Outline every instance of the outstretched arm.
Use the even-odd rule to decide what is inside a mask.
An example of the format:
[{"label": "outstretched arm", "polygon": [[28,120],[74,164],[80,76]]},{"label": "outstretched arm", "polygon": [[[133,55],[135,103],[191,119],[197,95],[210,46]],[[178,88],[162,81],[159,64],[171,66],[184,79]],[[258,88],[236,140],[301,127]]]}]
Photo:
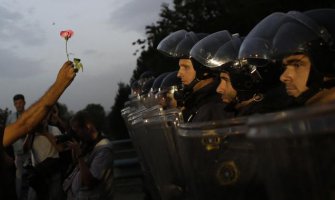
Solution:
[{"label": "outstretched arm", "polygon": [[40,99],[28,108],[16,122],[6,127],[4,132],[3,141],[3,145],[7,146],[11,144],[21,137],[30,132],[36,125],[40,123],[41,120],[45,118],[46,115],[53,105],[60,97],[65,90],[72,82],[76,74],[76,72],[71,61],[66,61],[60,70],[56,79],[56,80],[46,92]]}]

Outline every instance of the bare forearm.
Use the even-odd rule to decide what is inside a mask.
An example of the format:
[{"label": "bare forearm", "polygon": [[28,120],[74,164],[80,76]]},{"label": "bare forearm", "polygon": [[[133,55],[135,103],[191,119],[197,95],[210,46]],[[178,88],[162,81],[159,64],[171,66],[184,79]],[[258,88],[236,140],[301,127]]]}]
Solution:
[{"label": "bare forearm", "polygon": [[46,115],[52,106],[59,98],[66,88],[64,84],[58,84],[54,83],[49,89],[41,99],[34,103],[31,107],[27,109],[17,121],[17,123],[9,126],[5,129],[3,142],[4,146],[6,146],[12,143],[19,138],[26,134],[34,128]]},{"label": "bare forearm", "polygon": [[57,101],[67,87],[67,85],[63,83],[62,83],[57,82],[52,85],[44,95],[25,112],[24,113],[21,118],[26,125],[30,129],[38,124],[41,120],[45,118],[46,115]]},{"label": "bare forearm", "polygon": [[70,62],[66,62],[61,69],[59,73],[55,82],[39,100],[27,109],[15,123],[10,125],[5,128],[3,142],[4,146],[8,146],[19,138],[28,133],[45,117],[52,105],[56,103],[56,102],[65,90],[70,84],[75,76],[75,73],[73,68],[73,64]]}]

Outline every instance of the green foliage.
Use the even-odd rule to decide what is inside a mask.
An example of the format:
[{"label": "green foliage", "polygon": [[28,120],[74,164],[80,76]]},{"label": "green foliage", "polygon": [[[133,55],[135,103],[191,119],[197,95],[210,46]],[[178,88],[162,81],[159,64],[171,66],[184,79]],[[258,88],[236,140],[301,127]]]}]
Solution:
[{"label": "green foliage", "polygon": [[9,108],[3,109],[0,108],[0,133],[1,135],[3,130],[4,131],[5,126],[7,118],[10,113],[8,109]]},{"label": "green foliage", "polygon": [[111,108],[111,112],[109,113],[107,117],[107,121],[109,125],[109,131],[111,135],[112,138],[117,139],[122,139],[129,138],[128,132],[124,121],[121,115],[121,111],[124,107],[124,103],[127,101],[131,91],[129,85],[120,82],[118,85],[119,87],[118,92],[115,98],[113,107]]}]

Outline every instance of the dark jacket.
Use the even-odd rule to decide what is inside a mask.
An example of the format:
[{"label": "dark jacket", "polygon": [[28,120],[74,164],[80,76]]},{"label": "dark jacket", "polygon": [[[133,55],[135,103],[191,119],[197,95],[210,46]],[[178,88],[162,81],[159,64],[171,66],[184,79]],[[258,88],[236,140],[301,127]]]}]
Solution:
[{"label": "dark jacket", "polygon": [[262,101],[256,102],[252,102],[252,103],[237,111],[236,117],[237,116],[246,116],[254,114],[259,114],[275,112],[281,111],[297,107],[293,97],[289,96],[288,95],[284,86],[280,86],[271,90],[264,94],[264,97]]},{"label": "dark jacket", "polygon": [[202,88],[185,96],[184,99],[184,103],[183,116],[185,122],[199,122],[225,119],[228,116],[226,111],[224,111],[225,105],[220,98],[216,92],[216,89],[219,84],[219,80],[213,79],[215,80]]}]

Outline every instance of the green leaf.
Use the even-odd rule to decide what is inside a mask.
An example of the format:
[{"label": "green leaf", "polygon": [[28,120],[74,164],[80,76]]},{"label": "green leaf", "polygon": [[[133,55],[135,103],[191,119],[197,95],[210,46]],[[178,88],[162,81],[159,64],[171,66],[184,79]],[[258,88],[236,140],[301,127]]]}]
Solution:
[{"label": "green leaf", "polygon": [[82,61],[78,58],[74,58],[73,62],[74,60],[74,68],[77,69],[78,69],[78,71],[81,69],[83,73],[83,64],[79,61]]},{"label": "green leaf", "polygon": [[78,58],[74,58],[74,63],[80,63],[81,60]]}]

